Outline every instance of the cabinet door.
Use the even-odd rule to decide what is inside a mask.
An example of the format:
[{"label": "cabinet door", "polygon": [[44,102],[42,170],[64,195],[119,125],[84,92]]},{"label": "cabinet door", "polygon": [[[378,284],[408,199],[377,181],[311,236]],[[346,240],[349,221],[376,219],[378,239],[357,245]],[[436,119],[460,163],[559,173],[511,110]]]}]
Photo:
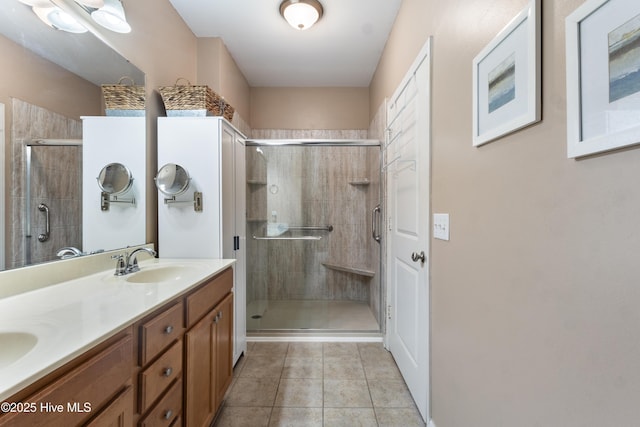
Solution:
[{"label": "cabinet door", "polygon": [[191,427],[198,427],[208,425],[212,419],[215,411],[215,397],[214,388],[215,372],[212,368],[212,363],[215,358],[214,351],[216,328],[215,318],[217,314],[214,309],[185,334],[185,378],[186,384],[185,391],[186,395],[184,412],[185,424]]},{"label": "cabinet door", "polygon": [[127,427],[132,425],[134,400],[133,397],[133,388],[129,386],[124,390],[122,391],[114,401],[105,408],[94,418],[90,422],[86,424],[86,427]]},{"label": "cabinet door", "polygon": [[228,388],[232,381],[233,369],[233,314],[234,307],[233,300],[233,294],[229,294],[214,310],[217,314],[216,317],[217,321],[215,330],[216,334],[215,361],[216,379],[216,410],[221,403]]},{"label": "cabinet door", "polygon": [[33,405],[33,411],[28,413],[14,412],[0,414],[0,426],[7,427],[64,427],[80,425],[88,421],[94,411],[99,411],[106,406],[122,387],[126,383],[131,380],[133,363],[133,341],[131,335],[126,335],[118,341],[106,348],[61,377],[47,385],[24,401]]}]

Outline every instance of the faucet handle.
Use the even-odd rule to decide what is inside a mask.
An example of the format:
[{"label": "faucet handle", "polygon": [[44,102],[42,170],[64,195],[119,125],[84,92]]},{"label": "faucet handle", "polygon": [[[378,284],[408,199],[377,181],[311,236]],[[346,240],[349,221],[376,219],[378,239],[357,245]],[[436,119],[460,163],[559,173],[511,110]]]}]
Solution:
[{"label": "faucet handle", "polygon": [[129,255],[125,253],[126,254],[122,254],[112,255],[111,258],[117,260],[116,265],[116,269],[114,273],[115,276],[121,276],[126,274],[126,262],[125,258]]}]

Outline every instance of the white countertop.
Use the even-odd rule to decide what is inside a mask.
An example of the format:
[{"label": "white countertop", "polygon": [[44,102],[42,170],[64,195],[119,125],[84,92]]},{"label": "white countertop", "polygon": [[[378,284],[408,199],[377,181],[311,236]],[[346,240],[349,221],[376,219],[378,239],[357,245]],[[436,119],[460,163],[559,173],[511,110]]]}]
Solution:
[{"label": "white countertop", "polygon": [[115,277],[112,270],[100,272],[72,280],[0,299],[0,333],[22,332],[34,334],[39,339],[32,350],[20,359],[4,367],[0,366],[0,402],[61,366],[145,316],[169,301],[183,294],[221,271],[234,264],[235,260],[216,259],[154,259],[140,262],[141,271],[172,265],[185,267],[185,273],[160,283],[131,283],[126,280],[132,276]]}]

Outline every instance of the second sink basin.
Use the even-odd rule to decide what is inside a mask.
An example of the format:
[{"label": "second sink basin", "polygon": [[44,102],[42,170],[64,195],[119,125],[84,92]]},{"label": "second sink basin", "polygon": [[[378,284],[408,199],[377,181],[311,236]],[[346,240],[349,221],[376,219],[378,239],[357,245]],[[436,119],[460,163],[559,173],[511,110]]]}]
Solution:
[{"label": "second sink basin", "polygon": [[33,334],[21,332],[0,332],[0,369],[10,365],[24,356],[34,348],[38,341],[37,337]]},{"label": "second sink basin", "polygon": [[186,265],[168,265],[164,266],[153,266],[141,267],[141,270],[126,277],[126,282],[137,283],[155,283],[180,280],[194,271],[194,267]]}]

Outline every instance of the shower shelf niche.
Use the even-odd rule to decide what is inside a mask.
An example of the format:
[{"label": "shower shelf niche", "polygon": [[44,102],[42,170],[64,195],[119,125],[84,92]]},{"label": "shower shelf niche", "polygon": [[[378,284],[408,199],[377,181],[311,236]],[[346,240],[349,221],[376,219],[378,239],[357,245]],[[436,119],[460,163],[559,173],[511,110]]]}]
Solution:
[{"label": "shower shelf niche", "polygon": [[328,262],[323,262],[322,265],[328,269],[355,274],[366,277],[372,278],[375,276],[375,272],[367,269],[345,266]]}]

